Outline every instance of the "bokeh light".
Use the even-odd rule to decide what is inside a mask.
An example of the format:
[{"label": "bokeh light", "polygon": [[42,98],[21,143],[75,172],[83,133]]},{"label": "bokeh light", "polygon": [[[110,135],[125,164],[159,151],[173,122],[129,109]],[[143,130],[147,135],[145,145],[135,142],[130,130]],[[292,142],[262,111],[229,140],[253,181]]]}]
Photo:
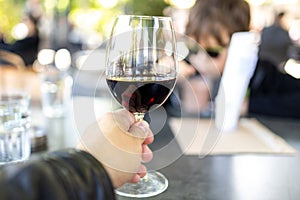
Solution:
[{"label": "bokeh light", "polygon": [[14,39],[19,40],[23,39],[28,36],[29,30],[27,26],[25,25],[27,24],[21,23],[20,23],[15,26],[14,27],[12,30],[12,35]]},{"label": "bokeh light", "polygon": [[190,8],[195,4],[196,0],[166,0],[166,2],[175,7],[181,9],[186,9]]},{"label": "bokeh light", "polygon": [[54,59],[55,65],[59,70],[64,71],[68,70],[70,68],[71,64],[71,56],[70,52],[66,49],[60,49],[56,52],[55,57],[55,61]]},{"label": "bokeh light", "polygon": [[103,7],[107,9],[112,8],[116,6],[118,2],[118,0],[98,0],[98,1]]},{"label": "bokeh light", "polygon": [[43,49],[39,51],[37,58],[38,62],[42,65],[48,65],[52,63],[53,63],[55,54],[55,51],[51,49]]}]

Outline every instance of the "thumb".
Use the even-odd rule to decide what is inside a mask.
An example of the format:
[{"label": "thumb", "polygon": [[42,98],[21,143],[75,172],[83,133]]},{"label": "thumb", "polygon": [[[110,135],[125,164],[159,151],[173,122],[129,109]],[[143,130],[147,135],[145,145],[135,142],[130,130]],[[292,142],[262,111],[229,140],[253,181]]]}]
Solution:
[{"label": "thumb", "polygon": [[136,123],[131,126],[129,130],[129,133],[134,137],[141,139],[142,144],[147,137],[149,133],[150,129],[148,123],[145,121],[140,121]]}]

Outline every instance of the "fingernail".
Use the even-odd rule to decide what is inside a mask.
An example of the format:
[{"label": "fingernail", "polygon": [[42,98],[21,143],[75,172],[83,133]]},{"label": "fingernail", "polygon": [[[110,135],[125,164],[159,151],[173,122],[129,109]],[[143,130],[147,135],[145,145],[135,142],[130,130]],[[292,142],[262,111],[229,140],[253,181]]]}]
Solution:
[{"label": "fingernail", "polygon": [[141,121],[136,124],[139,128],[141,128],[143,132],[148,134],[148,127],[149,127],[148,123],[144,121]]}]

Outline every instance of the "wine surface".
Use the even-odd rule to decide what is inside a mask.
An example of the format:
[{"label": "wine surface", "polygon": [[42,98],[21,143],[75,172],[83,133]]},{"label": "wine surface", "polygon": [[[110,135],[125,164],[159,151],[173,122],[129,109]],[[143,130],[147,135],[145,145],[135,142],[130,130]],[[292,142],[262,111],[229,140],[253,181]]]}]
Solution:
[{"label": "wine surface", "polygon": [[146,78],[141,77],[132,79],[133,78],[119,77],[117,78],[107,78],[106,80],[111,92],[114,97],[122,106],[128,110],[133,113],[145,113],[151,109],[155,109],[163,103],[167,98],[170,94],[174,86],[175,82],[175,78],[155,78],[150,80]]}]

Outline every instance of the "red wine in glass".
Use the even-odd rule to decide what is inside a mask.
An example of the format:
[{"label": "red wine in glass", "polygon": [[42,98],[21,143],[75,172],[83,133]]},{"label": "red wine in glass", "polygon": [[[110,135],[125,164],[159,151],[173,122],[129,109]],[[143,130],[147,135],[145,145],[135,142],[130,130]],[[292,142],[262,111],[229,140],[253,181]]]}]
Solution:
[{"label": "red wine in glass", "polygon": [[132,113],[145,113],[151,110],[153,110],[160,106],[167,98],[171,92],[175,83],[175,78],[155,77],[141,77],[132,79],[131,77],[120,77],[118,78],[107,78],[106,80],[110,90],[115,99],[125,108]]}]

